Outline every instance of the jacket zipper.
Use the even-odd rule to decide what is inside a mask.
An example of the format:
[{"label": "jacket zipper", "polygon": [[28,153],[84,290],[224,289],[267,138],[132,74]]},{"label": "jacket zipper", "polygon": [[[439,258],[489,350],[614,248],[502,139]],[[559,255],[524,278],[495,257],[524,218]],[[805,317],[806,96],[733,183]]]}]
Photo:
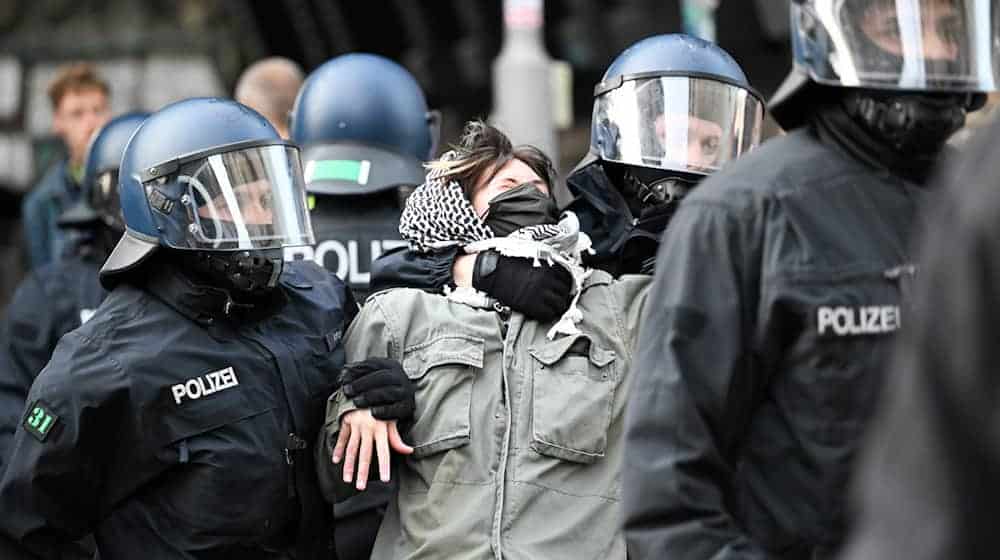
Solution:
[{"label": "jacket zipper", "polygon": [[512,421],[512,415],[507,377],[508,349],[508,337],[511,312],[509,307],[503,306],[497,302],[493,305],[496,312],[503,341],[502,366],[502,373],[501,377],[503,394],[502,398],[506,416],[503,444],[499,461],[499,467],[496,474],[497,488],[495,495],[496,505],[493,516],[493,527],[492,534],[494,557],[498,560],[503,559],[502,546],[502,527],[507,464],[509,455]]}]

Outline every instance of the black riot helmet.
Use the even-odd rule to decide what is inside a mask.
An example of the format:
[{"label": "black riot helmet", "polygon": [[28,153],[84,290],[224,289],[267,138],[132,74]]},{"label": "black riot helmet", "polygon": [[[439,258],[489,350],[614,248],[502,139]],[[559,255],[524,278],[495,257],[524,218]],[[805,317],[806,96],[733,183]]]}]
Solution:
[{"label": "black riot helmet", "polygon": [[309,193],[329,195],[366,195],[401,187],[411,187],[423,183],[424,173],[422,164],[431,158],[436,150],[439,136],[440,114],[428,109],[424,94],[416,80],[405,68],[386,58],[374,54],[354,53],[336,57],[323,64],[308,76],[296,99],[290,121],[291,139],[303,148],[304,175]]},{"label": "black riot helmet", "polygon": [[977,0],[793,0],[790,10],[794,69],[770,102],[770,111],[786,130],[804,125],[818,105],[817,99],[832,91],[844,101],[850,117],[864,126],[879,141],[899,151],[936,151],[948,136],[963,125],[966,112],[982,107],[987,92],[995,91],[1000,69],[996,55],[998,44],[998,10],[996,2]]},{"label": "black riot helmet", "polygon": [[600,160],[614,164],[624,171],[624,181],[638,187],[637,197],[661,200],[682,194],[669,192],[680,183],[689,186],[760,143],[764,105],[759,94],[753,90],[741,68],[729,54],[711,42],[683,34],[650,36],[627,48],[612,62],[594,91],[595,98],[591,128],[590,155]]}]

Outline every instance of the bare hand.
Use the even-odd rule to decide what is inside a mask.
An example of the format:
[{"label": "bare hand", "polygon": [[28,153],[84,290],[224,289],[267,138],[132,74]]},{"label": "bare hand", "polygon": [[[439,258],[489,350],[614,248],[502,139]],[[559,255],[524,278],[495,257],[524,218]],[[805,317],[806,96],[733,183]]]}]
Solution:
[{"label": "bare hand", "polygon": [[367,483],[372,456],[372,449],[374,445],[378,460],[380,480],[387,483],[390,479],[390,449],[405,456],[413,453],[413,448],[404,443],[398,431],[396,421],[376,420],[368,409],[356,409],[341,416],[341,429],[332,456],[332,462],[336,464],[343,460],[343,482],[351,483],[357,466],[356,489],[364,490]]},{"label": "bare hand", "polygon": [[473,273],[476,261],[477,254],[463,254],[456,257],[453,264],[452,274],[455,285],[461,287],[472,287]]}]

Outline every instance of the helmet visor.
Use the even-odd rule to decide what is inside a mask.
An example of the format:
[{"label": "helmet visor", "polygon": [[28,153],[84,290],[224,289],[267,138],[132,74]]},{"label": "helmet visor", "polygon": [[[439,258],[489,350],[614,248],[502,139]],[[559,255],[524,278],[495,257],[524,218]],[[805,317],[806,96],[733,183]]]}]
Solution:
[{"label": "helmet visor", "polygon": [[104,224],[120,232],[125,232],[125,225],[118,193],[118,169],[110,169],[98,174],[89,187],[89,204],[99,215]]},{"label": "helmet visor", "polygon": [[711,79],[682,76],[659,76],[624,81],[618,88],[602,93],[595,103],[593,128],[598,152],[602,159],[626,164],[700,174],[710,174],[760,143],[764,104],[745,88]]},{"label": "helmet visor", "polygon": [[795,30],[793,45],[796,63],[808,69],[812,78],[820,83],[843,86],[926,91],[986,92],[995,90],[998,76],[998,19],[996,2],[991,0],[815,0],[811,3],[793,4],[792,19]]},{"label": "helmet visor", "polygon": [[253,146],[224,153],[208,155],[182,164],[174,174],[146,184],[147,198],[169,245],[175,248],[221,250],[267,249],[314,243],[307,209],[304,186],[297,148],[285,145]]}]

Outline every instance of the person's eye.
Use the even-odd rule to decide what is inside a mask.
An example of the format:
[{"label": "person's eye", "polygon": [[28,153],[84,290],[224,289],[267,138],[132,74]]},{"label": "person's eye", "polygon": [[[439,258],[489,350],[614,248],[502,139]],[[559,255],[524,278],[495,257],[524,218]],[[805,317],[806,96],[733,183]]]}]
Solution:
[{"label": "person's eye", "polygon": [[897,39],[900,37],[899,20],[895,17],[889,17],[881,20],[881,25],[878,26],[876,30],[877,34],[889,39]]},{"label": "person's eye", "polygon": [[703,154],[714,155],[719,151],[720,146],[720,142],[719,138],[715,137],[707,138],[701,141],[701,150]]},{"label": "person's eye", "polygon": [[958,45],[962,34],[962,26],[959,18],[951,16],[943,18],[938,22],[938,30],[939,36],[944,43],[951,45]]}]

